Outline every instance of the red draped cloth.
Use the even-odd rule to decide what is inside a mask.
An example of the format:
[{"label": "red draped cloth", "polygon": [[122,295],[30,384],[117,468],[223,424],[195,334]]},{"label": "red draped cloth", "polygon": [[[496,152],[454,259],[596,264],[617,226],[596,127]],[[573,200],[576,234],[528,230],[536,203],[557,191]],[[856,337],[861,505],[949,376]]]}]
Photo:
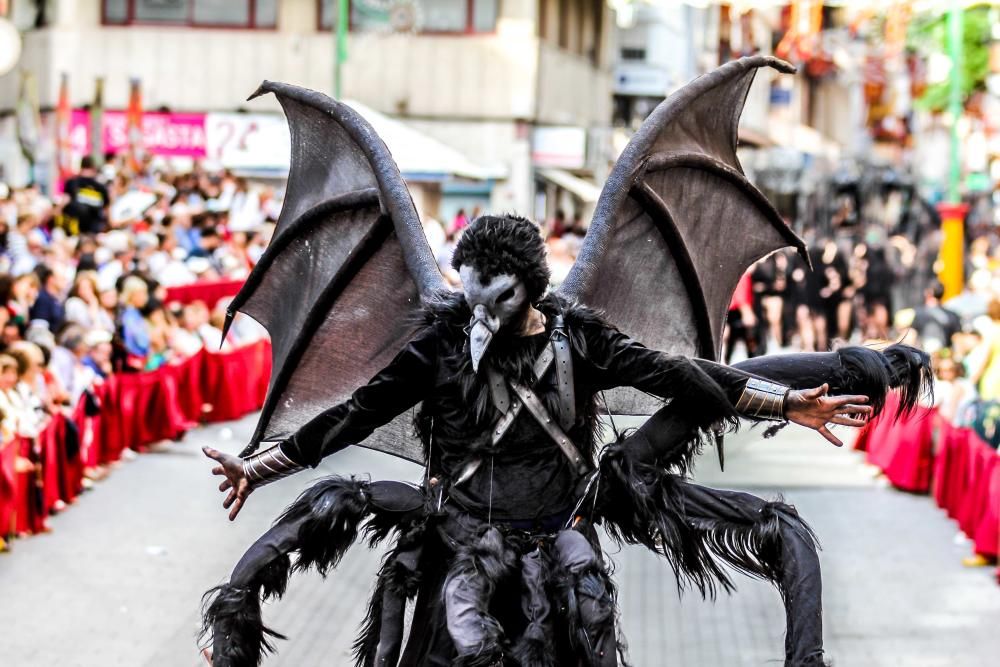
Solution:
[{"label": "red draped cloth", "polygon": [[997,556],[998,526],[1000,522],[1000,469],[997,452],[984,443],[977,435],[972,434],[969,439],[968,456],[966,460],[966,485],[964,494],[957,513],[957,519],[961,528],[974,542],[976,552],[988,556]]},{"label": "red draped cloth", "polygon": [[259,409],[262,405],[271,368],[270,341],[261,341],[234,350],[222,353],[206,352],[202,388],[204,401],[211,405],[210,420],[214,422],[232,420]]},{"label": "red draped cloth", "polygon": [[[13,532],[34,533],[42,531],[49,512],[58,501],[72,502],[81,490],[83,467],[110,463],[119,459],[125,447],[141,451],[152,442],[178,438],[201,418],[205,402],[213,406],[209,416],[214,422],[235,419],[261,408],[271,373],[271,346],[269,341],[261,341],[224,353],[200,352],[187,360],[150,372],[110,376],[91,389],[99,408],[96,415],[86,415],[86,397],[82,398],[70,416],[56,414],[35,440],[16,438],[0,446],[0,536]],[[34,471],[16,473],[18,455],[38,463]],[[70,423],[78,430],[79,445],[71,454],[68,437]]]},{"label": "red draped cloth", "polygon": [[236,295],[245,281],[241,280],[225,280],[201,282],[166,288],[166,303],[175,301],[186,304],[201,300],[211,309],[215,307],[219,300]]},{"label": "red draped cloth", "polygon": [[204,402],[202,390],[202,379],[205,362],[204,358],[207,353],[203,349],[193,356],[177,364],[172,364],[168,368],[174,379],[177,388],[176,395],[178,408],[184,419],[193,424],[198,422],[202,419]]},{"label": "red draped cloth", "polygon": [[933,493],[938,506],[945,510],[949,517],[956,519],[968,486],[967,477],[970,439],[975,437],[972,430],[966,427],[957,427],[942,419],[939,424],[938,452],[935,460],[934,483]]},{"label": "red draped cloth", "polygon": [[21,534],[39,533],[43,531],[47,510],[44,498],[44,476],[39,474],[37,467],[37,457],[33,451],[34,444],[31,439],[18,437],[15,442],[18,448],[20,456],[36,462],[36,468],[25,472],[16,473],[16,533]]},{"label": "red draped cloth", "polygon": [[935,409],[919,406],[910,414],[897,420],[893,418],[898,407],[898,397],[891,393],[887,398],[884,412],[865,428],[865,432],[859,437],[860,447],[866,451],[866,459],[881,469],[892,484],[898,488],[911,492],[924,493],[929,492],[933,460],[933,438]]},{"label": "red draped cloth", "polygon": [[0,443],[0,537],[5,537],[17,531],[15,522],[18,493],[18,481],[15,466],[19,448],[19,440],[15,439],[5,443]]}]

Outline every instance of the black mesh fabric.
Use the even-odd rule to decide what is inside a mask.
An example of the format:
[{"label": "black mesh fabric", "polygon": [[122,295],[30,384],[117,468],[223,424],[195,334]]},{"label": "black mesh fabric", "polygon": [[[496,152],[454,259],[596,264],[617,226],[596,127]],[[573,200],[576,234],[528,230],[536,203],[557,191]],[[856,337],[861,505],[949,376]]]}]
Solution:
[{"label": "black mesh fabric", "polygon": [[[257,94],[275,92],[286,114],[291,133],[291,165],[285,201],[272,242],[230,308],[251,315],[268,329],[273,343],[273,369],[268,394],[253,442],[286,438],[320,412],[343,401],[388,363],[411,334],[411,323],[421,307],[421,297],[442,288],[443,282],[405,185],[385,146],[367,123],[351,109],[319,93],[283,84],[265,82]],[[413,460],[422,460],[422,449],[413,434],[410,415],[404,415],[362,444]]]},{"label": "black mesh fabric", "polygon": [[[738,280],[754,261],[790,244],[803,251],[803,245],[764,198],[745,178],[736,156],[738,125],[745,98],[758,68],[769,66],[784,72],[795,71],[789,64],[771,57],[757,56],[737,60],[697,79],[670,96],[647,119],[622,153],[602,192],[578,260],[560,289],[564,295],[605,312],[609,321],[649,347],[684,355],[716,358],[720,349],[725,314]],[[608,397],[610,411],[623,414],[651,414],[662,402],[631,390],[614,390]]]}]

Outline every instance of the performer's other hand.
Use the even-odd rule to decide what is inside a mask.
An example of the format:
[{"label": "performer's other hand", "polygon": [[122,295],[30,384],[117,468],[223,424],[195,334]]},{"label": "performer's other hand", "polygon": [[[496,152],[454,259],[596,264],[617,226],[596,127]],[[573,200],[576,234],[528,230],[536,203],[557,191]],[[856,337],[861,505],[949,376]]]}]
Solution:
[{"label": "performer's other hand", "polygon": [[791,390],[786,399],[785,417],[790,421],[816,430],[838,448],[844,444],[828,428],[828,424],[835,424],[860,427],[864,425],[872,410],[870,406],[861,404],[868,402],[868,397],[863,395],[828,396],[829,385],[825,384],[817,388],[802,390]]},{"label": "performer's other hand", "polygon": [[223,508],[230,509],[229,520],[234,520],[242,508],[246,499],[252,491],[249,481],[245,477],[241,458],[233,455],[224,453],[209,447],[202,447],[206,456],[216,461],[220,464],[212,469],[212,474],[224,476],[225,480],[219,485],[219,490],[223,492],[229,491],[223,503]]}]

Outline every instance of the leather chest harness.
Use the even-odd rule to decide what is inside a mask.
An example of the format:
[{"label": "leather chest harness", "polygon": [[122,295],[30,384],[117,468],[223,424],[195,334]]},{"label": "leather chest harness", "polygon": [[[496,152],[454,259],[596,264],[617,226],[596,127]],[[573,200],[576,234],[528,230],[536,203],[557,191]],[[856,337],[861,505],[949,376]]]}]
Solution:
[{"label": "leather chest harness", "polygon": [[[523,409],[527,409],[543,430],[557,445],[578,474],[585,474],[589,469],[589,464],[566,433],[576,422],[576,411],[571,348],[563,317],[556,314],[549,342],[540,353],[533,366],[534,377],[540,381],[555,365],[556,381],[559,396],[558,407],[558,418],[553,417],[531,387],[514,380],[504,378],[493,366],[488,366],[487,371],[492,402],[501,415],[493,425],[491,435],[492,446],[498,445]],[[454,483],[459,484],[469,479],[481,466],[483,459],[477,456],[467,464]]]}]

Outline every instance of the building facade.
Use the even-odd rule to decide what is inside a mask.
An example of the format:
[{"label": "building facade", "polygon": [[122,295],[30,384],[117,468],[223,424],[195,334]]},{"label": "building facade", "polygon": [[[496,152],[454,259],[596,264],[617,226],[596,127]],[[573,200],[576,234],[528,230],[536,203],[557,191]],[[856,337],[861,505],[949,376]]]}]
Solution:
[{"label": "building facade", "polygon": [[[615,18],[603,0],[351,0],[341,94],[428,134],[502,177],[486,184],[458,180],[441,184],[441,199],[426,213],[447,218],[459,207],[481,206],[532,214],[545,213],[544,197],[562,189],[540,173],[574,178],[600,176],[610,159],[605,139],[611,116],[611,58]],[[104,107],[110,110],[127,107],[130,79],[141,79],[144,109],[182,113],[229,112],[280,113],[272,98],[244,102],[263,79],[284,81],[327,92],[333,89],[337,0],[49,0],[41,17],[36,2],[13,0],[12,19],[23,31],[23,50],[18,69],[0,78],[0,113],[8,114],[0,129],[5,141],[0,153],[8,180],[25,174],[17,165],[12,113],[18,101],[21,69],[33,73],[43,113],[57,105],[61,75],[68,75],[71,105],[77,109],[91,103],[97,78],[104,78]]]}]

